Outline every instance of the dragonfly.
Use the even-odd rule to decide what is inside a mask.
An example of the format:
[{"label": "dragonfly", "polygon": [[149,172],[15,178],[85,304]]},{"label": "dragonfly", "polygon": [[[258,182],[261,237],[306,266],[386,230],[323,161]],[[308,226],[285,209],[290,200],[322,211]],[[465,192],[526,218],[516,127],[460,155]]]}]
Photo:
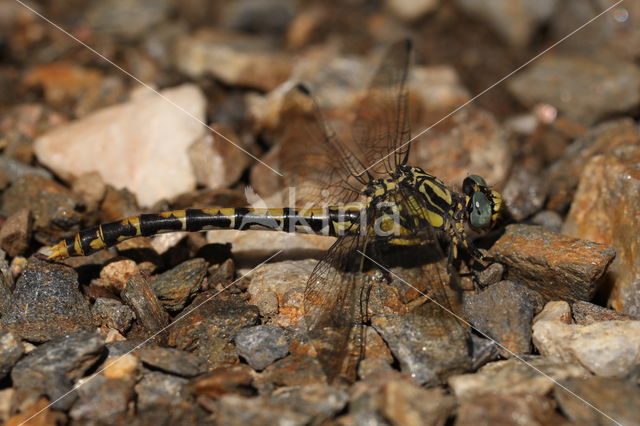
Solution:
[{"label": "dragonfly", "polygon": [[[405,265],[407,257],[417,257],[411,280],[423,282],[427,295],[445,306],[454,307],[449,289],[456,284],[458,264],[463,251],[480,263],[488,260],[473,243],[467,229],[484,232],[493,227],[499,219],[502,205],[501,194],[488,186],[484,179],[476,175],[465,177],[460,192],[449,189],[443,181],[418,167],[408,165],[411,136],[407,82],[412,48],[411,41],[404,40],[391,45],[384,55],[356,111],[347,143],[332,130],[306,85],[298,84],[285,95],[282,106],[282,116],[286,117],[281,138],[281,171],[300,187],[309,202],[303,207],[271,208],[217,208],[176,210],[135,216],[85,229],[40,252],[50,260],[87,255],[134,237],[181,231],[192,232],[219,229],[265,229],[338,237],[313,270],[305,286],[303,305],[304,327],[324,372],[330,381],[340,376],[353,380],[355,368],[364,353],[363,325],[367,320],[367,299],[371,291],[371,270],[382,271],[387,280],[391,279],[388,273],[392,268]],[[421,256],[433,257],[433,253],[446,260],[448,281],[432,269],[420,267]],[[444,327],[453,327],[448,313],[440,313]]]}]

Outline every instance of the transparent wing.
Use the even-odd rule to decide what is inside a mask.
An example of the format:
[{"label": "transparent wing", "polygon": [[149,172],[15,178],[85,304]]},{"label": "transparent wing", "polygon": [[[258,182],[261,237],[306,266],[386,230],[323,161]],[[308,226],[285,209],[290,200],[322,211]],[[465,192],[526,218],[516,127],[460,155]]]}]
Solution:
[{"label": "transparent wing", "polygon": [[307,333],[317,353],[317,357],[330,382],[346,370],[354,369],[350,367],[345,368],[345,360],[350,359],[349,345],[355,326],[361,327],[359,296],[361,288],[363,257],[358,251],[364,248],[364,237],[357,235],[340,237],[315,268],[306,284],[304,299],[304,316]]},{"label": "transparent wing", "polygon": [[412,47],[409,39],[393,44],[386,52],[379,67],[374,75],[367,92],[361,101],[352,128],[352,137],[355,143],[355,154],[361,163],[370,168],[369,172],[375,176],[393,172],[397,164],[404,164],[409,148],[408,141],[411,135],[408,105],[408,91],[405,84],[407,78]]},{"label": "transparent wing", "polygon": [[303,85],[298,85],[286,94],[281,115],[283,117],[280,159],[281,170],[287,178],[289,185],[296,187],[298,204],[308,203],[312,206],[351,202],[357,200],[366,181],[364,178],[354,177],[356,170],[363,169],[357,159],[349,149],[337,139],[335,133],[326,125],[318,106],[308,90]]}]

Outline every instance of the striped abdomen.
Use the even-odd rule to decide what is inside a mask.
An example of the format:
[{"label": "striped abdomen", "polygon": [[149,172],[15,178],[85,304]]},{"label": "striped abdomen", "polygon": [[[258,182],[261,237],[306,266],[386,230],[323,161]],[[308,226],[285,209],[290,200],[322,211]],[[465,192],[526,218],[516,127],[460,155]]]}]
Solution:
[{"label": "striped abdomen", "polygon": [[151,236],[162,233],[182,231],[193,232],[217,229],[267,229],[291,232],[335,236],[347,233],[356,233],[359,229],[361,206],[348,206],[306,210],[291,208],[267,209],[243,208],[191,209],[170,211],[154,214],[145,214],[89,228],[63,240],[52,248],[40,252],[49,259],[61,259],[71,256],[81,256],[90,254],[128,239],[141,236]]}]

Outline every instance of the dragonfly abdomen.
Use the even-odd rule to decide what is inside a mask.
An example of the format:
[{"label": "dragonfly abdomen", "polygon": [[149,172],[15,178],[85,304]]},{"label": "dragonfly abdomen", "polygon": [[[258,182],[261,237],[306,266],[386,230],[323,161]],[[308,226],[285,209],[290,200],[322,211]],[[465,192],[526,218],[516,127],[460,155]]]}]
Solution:
[{"label": "dragonfly abdomen", "polygon": [[256,229],[334,236],[357,231],[360,217],[360,210],[358,206],[313,209],[279,208],[268,209],[246,208],[221,208],[176,210],[152,214],[143,214],[89,228],[63,240],[52,248],[40,252],[49,259],[61,259],[71,256],[84,256],[117,244],[125,240],[141,236],[151,236],[163,233],[183,231],[192,232],[220,229],[235,229],[239,230]]}]

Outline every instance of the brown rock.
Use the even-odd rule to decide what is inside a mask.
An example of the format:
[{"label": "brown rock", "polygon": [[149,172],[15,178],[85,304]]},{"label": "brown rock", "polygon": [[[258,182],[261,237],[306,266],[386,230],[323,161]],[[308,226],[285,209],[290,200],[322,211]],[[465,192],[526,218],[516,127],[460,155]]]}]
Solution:
[{"label": "brown rock", "polygon": [[548,192],[550,199],[547,204],[548,208],[562,210],[571,203],[584,169],[591,158],[597,155],[610,153],[620,147],[628,145],[636,145],[640,143],[640,134],[634,121],[628,117],[616,120],[608,121],[594,127],[585,134],[577,138],[569,147],[564,156],[557,160],[549,169],[547,180],[548,184]]},{"label": "brown rock", "polygon": [[508,279],[526,285],[535,290],[547,300],[591,300],[595,293],[598,282],[615,256],[615,250],[605,245],[553,233],[536,226],[522,225],[508,225],[504,234],[489,251],[498,261],[506,266]]},{"label": "brown rock", "polygon": [[456,405],[454,396],[449,395],[440,387],[425,389],[408,380],[390,380],[382,386],[382,405],[381,410],[385,417],[390,420],[393,424],[417,426],[422,425],[444,425],[452,413]]},{"label": "brown rock", "polygon": [[203,30],[179,39],[176,45],[176,65],[184,73],[194,78],[209,74],[214,76],[226,84],[238,86],[250,87],[266,91],[271,90],[286,80],[291,72],[291,62],[289,58],[273,50],[264,39],[243,35],[238,33]]},{"label": "brown rock", "polygon": [[469,426],[483,424],[507,425],[511,424],[532,425],[555,424],[561,424],[566,421],[557,413],[554,401],[549,397],[533,394],[497,395],[490,394],[486,395],[480,395],[474,399],[463,402],[458,409],[455,426]]},{"label": "brown rock", "polygon": [[125,303],[135,311],[137,321],[146,329],[151,332],[157,331],[169,323],[169,316],[160,303],[145,279],[138,273],[130,277],[121,293],[121,297]]},{"label": "brown rock", "polygon": [[616,258],[611,265],[607,278],[612,287],[607,301],[617,310],[640,317],[640,283],[637,278],[640,273],[640,245],[638,239],[640,227],[640,148],[636,145],[627,145],[609,154],[594,157],[585,167],[573,202],[563,230],[566,234],[613,246],[616,251]]},{"label": "brown rock", "polygon": [[576,324],[583,325],[587,325],[601,321],[612,321],[637,320],[638,318],[618,312],[617,311],[587,302],[581,301],[572,303],[571,307],[573,318]]},{"label": "brown rock", "polygon": [[28,247],[30,238],[32,218],[30,210],[22,209],[8,217],[0,229],[0,248],[6,251],[9,256],[12,257],[23,254]]},{"label": "brown rock", "polygon": [[8,426],[19,426],[23,425],[36,426],[55,426],[64,419],[63,414],[52,410],[48,399],[43,397],[42,397],[25,409],[24,411],[9,418],[6,424]]},{"label": "brown rock", "polygon": [[254,370],[249,366],[245,364],[241,364],[228,367],[218,368],[193,380],[190,385],[191,391],[196,395],[204,395],[208,397],[216,399],[226,394],[235,394],[243,396],[250,396],[255,395],[256,391],[252,386],[255,374]]},{"label": "brown rock", "polygon": [[33,218],[33,228],[36,238],[40,237],[45,240],[57,240],[63,236],[62,230],[66,231],[79,226],[82,217],[79,212],[80,200],[68,189],[53,181],[38,175],[28,174],[17,179],[8,189],[3,192],[0,205],[0,215],[10,216],[24,209],[30,210]]}]

